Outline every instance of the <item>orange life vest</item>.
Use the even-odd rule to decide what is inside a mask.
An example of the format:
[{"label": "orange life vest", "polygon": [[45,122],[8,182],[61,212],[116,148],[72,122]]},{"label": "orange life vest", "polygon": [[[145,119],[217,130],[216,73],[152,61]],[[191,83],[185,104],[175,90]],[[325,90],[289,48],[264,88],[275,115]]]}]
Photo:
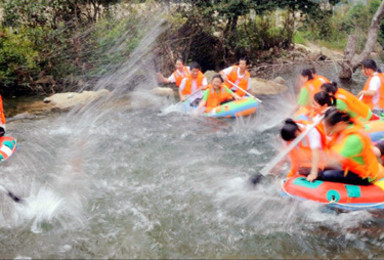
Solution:
[{"label": "orange life vest", "polygon": [[376,180],[378,180],[384,177],[384,170],[383,166],[379,163],[372,149],[372,144],[370,139],[367,135],[364,130],[361,126],[354,126],[349,128],[334,136],[329,143],[330,148],[332,152],[331,155],[342,157],[335,150],[335,146],[343,145],[343,144],[350,135],[358,135],[361,139],[363,146],[363,151],[359,154],[355,156],[363,157],[364,164],[360,164],[348,158],[340,157],[340,161],[342,165],[342,169],[346,171],[350,171],[356,174],[363,179],[368,178],[369,182]]},{"label": "orange life vest", "polygon": [[[312,168],[312,151],[310,147],[309,139],[307,136],[294,148],[293,148],[289,154],[291,165],[291,171],[289,172],[287,177],[291,177],[298,173],[300,168]],[[315,128],[320,134],[322,148],[325,153],[326,147],[326,135],[323,127],[319,123]],[[323,169],[325,165],[325,159],[323,155],[320,160],[319,167]],[[307,127],[309,122],[302,121],[297,122],[303,124]]]},{"label": "orange life vest", "polygon": [[[239,66],[235,65],[231,67],[233,68],[232,69],[231,71],[227,76],[229,81],[230,81],[238,86],[242,89],[246,91],[247,91],[248,83],[248,82],[250,79],[250,74],[247,69],[244,74],[245,74],[241,79],[239,78],[237,73]],[[233,92],[235,93],[239,96],[241,97],[245,95],[246,93],[243,91],[239,89],[237,89]],[[233,87],[230,83],[226,82],[225,81],[226,86],[231,89]]]},{"label": "orange life vest", "polygon": [[335,98],[344,102],[347,104],[349,110],[354,113],[358,115],[360,117],[369,120],[369,115],[373,115],[372,114],[371,110],[368,105],[361,101],[357,98],[353,94],[346,90],[341,88],[338,88],[337,92],[335,94]]},{"label": "orange life vest", "polygon": [[362,99],[363,102],[368,105],[370,109],[379,108],[384,108],[384,74],[382,73],[375,73],[375,74],[369,77],[364,86],[363,89],[365,91],[369,90],[369,85],[371,81],[374,76],[379,76],[381,84],[379,89],[378,89],[380,97],[376,104],[373,103],[373,96],[368,96],[364,95]]},{"label": "orange life vest", "polygon": [[6,122],[3,106],[3,101],[1,95],[0,98],[0,117],[1,123],[3,126],[7,123]]},{"label": "orange life vest", "polygon": [[183,74],[179,72],[181,71],[175,70],[173,73],[173,75],[175,79],[175,85],[176,83],[177,87],[179,87],[183,79],[184,78],[189,76],[190,75],[190,71],[189,71],[188,67],[184,66],[183,69]]},{"label": "orange life vest", "polygon": [[193,79],[191,74],[189,75],[185,78],[186,80],[184,88],[182,91],[183,96],[184,95],[188,95],[192,94],[192,81],[195,80],[197,81],[196,89],[197,87],[197,89],[201,87],[203,83],[204,78],[205,78],[204,74],[200,71],[199,71],[196,79]]},{"label": "orange life vest", "polygon": [[224,101],[231,97],[231,95],[226,91],[225,86],[224,84],[221,85],[218,91],[216,91],[212,85],[213,84],[209,84],[208,87],[208,97],[206,103],[206,107],[205,112],[209,112],[210,111],[214,108],[218,106]]}]

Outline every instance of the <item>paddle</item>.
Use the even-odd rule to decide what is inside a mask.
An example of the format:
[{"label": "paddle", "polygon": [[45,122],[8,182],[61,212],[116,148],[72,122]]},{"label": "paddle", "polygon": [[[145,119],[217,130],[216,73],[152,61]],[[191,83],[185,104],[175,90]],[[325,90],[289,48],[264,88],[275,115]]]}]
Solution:
[{"label": "paddle", "polygon": [[10,191],[4,187],[5,186],[0,185],[0,191],[7,195],[14,201],[18,203],[24,202],[22,201],[24,200],[15,195]]},{"label": "paddle", "polygon": [[311,125],[303,132],[298,136],[280,153],[268,163],[266,165],[261,171],[250,179],[253,184],[255,185],[260,182],[262,178],[266,176],[276,165],[278,163],[287,155],[288,155],[291,150],[305,137],[308,133],[322,121],[324,117],[324,115],[322,115]]},{"label": "paddle", "polygon": [[174,106],[176,106],[186,101],[195,94],[197,93],[206,87],[206,84],[205,86],[201,86],[201,87],[197,89],[189,95],[187,96],[185,100],[177,102]]},{"label": "paddle", "polygon": [[245,93],[253,98],[260,103],[262,103],[262,101],[256,97],[240,87],[234,83],[229,80],[227,80],[228,84],[229,82],[230,84],[238,89],[239,89]]}]

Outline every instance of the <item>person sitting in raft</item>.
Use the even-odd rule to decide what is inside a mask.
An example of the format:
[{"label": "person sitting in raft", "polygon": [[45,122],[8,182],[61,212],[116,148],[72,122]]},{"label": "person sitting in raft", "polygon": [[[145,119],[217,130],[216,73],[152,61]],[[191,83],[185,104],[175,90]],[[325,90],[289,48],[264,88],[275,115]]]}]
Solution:
[{"label": "person sitting in raft", "polygon": [[[291,169],[287,176],[287,177],[291,177],[297,174],[307,175],[307,180],[311,181],[318,176],[319,169],[322,169],[324,165],[324,160],[323,151],[325,147],[326,139],[324,131],[320,128],[316,126],[316,127],[310,130],[305,138],[291,151],[289,155],[291,164]],[[291,142],[292,141],[310,126],[308,123],[298,123],[289,118],[286,119],[282,128],[280,132],[282,139],[287,142]]]},{"label": "person sitting in raft", "polygon": [[381,71],[377,66],[375,61],[370,59],[362,61],[362,71],[364,75],[368,77],[368,79],[365,84],[362,91],[359,92],[358,97],[372,109],[375,114],[379,114],[383,113],[384,105],[384,75]]},{"label": "person sitting in raft", "polygon": [[311,103],[313,99],[314,94],[320,91],[320,88],[323,83],[323,81],[318,78],[316,80],[312,72],[312,69],[303,69],[299,76],[299,80],[301,87],[298,97],[297,102],[300,107],[304,107],[305,108],[309,111],[311,108]]},{"label": "person sitting in raft", "polygon": [[202,91],[208,83],[206,78],[202,72],[201,71],[200,65],[196,62],[191,62],[190,67],[191,73],[181,81],[181,83],[179,87],[179,91],[180,101],[184,101],[188,99],[191,107],[197,106],[203,96],[203,92]]},{"label": "person sitting in raft", "polygon": [[209,84],[207,88],[204,92],[204,95],[197,108],[194,115],[198,115],[199,113],[212,111],[211,110],[214,108],[227,101],[229,97],[231,97],[235,99],[240,99],[240,97],[229,89],[224,83],[223,85],[224,81],[223,78],[218,74],[216,74],[212,79],[211,83]]},{"label": "person sitting in raft", "polygon": [[316,69],[313,67],[309,69],[311,70],[314,80],[313,78],[314,82],[314,85],[320,85],[320,86],[327,83],[331,83],[331,81],[327,78],[324,76],[317,74]]},{"label": "person sitting in raft", "polygon": [[[248,63],[248,59],[247,57],[243,57],[239,59],[239,61],[238,65],[234,65],[220,71],[219,73],[225,81],[225,85],[240,97],[241,97],[245,96],[246,92],[245,91],[249,92],[251,89],[251,80],[249,71],[247,69]],[[233,85],[237,85],[237,87],[235,86]]]},{"label": "person sitting in raft", "polygon": [[319,172],[317,179],[321,180],[361,185],[367,185],[372,184],[375,180],[379,180],[384,177],[384,168],[378,161],[373,151],[371,141],[362,126],[355,124],[347,113],[340,111],[335,108],[331,108],[325,112],[324,123],[325,129],[325,133],[333,138],[327,144],[328,148],[327,169]]},{"label": "person sitting in raft", "polygon": [[326,82],[330,81],[324,77],[319,75],[315,73],[315,68],[310,68],[308,69],[304,69],[299,75],[299,81],[298,85],[301,86],[299,94],[297,100],[298,108],[295,114],[294,118],[298,120],[304,120],[309,121],[312,111],[311,102],[312,104],[314,94],[320,91],[320,86]]},{"label": "person sitting in raft", "polygon": [[175,66],[176,70],[167,78],[164,77],[162,73],[159,72],[157,75],[158,77],[158,82],[161,83],[169,84],[170,83],[175,83],[178,88],[184,78],[190,75],[190,69],[188,66],[184,66],[184,63],[182,59],[180,58],[179,57],[176,61]]},{"label": "person sitting in raft", "polygon": [[371,120],[375,120],[380,119],[375,115],[374,115],[368,106],[357,98],[351,93],[346,90],[337,87],[337,83],[334,82],[329,84],[323,84],[321,87],[321,91],[315,94],[312,105],[315,114],[323,111],[330,106],[334,106],[341,111],[347,112],[354,121],[358,120],[364,122]]}]

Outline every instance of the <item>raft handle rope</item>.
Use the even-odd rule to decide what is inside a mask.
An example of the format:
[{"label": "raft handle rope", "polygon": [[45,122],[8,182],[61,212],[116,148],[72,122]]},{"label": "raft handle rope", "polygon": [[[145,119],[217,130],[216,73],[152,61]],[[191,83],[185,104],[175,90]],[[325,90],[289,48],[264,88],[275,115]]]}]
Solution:
[{"label": "raft handle rope", "polygon": [[[382,208],[382,207],[384,204],[384,202],[372,204],[368,205],[370,206],[363,205],[359,205],[340,203],[336,202],[336,200],[332,199],[329,203],[325,203],[319,202],[318,203],[325,205],[329,205],[333,206],[336,205],[340,206],[344,208],[361,209],[372,209],[378,207]],[[309,199],[307,199],[292,195],[286,191],[285,187],[284,189],[284,184],[287,180],[288,179],[284,179],[281,181],[281,185],[280,185],[283,192],[289,197],[294,199],[307,200]],[[333,196],[332,196],[333,198],[335,197]]]}]

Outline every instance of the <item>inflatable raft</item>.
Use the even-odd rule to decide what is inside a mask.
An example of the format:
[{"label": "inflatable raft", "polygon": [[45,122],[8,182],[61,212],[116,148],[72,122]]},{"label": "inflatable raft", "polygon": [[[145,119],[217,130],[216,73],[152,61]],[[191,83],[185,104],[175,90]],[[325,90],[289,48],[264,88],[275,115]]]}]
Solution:
[{"label": "inflatable raft", "polygon": [[[370,209],[377,208],[384,209],[384,180],[381,180],[374,185],[356,185],[333,182],[329,182],[317,180],[313,182],[308,182],[304,176],[300,176],[283,180],[281,187],[283,193],[289,196],[305,200],[309,200],[318,202],[339,208],[354,210],[359,209]],[[384,137],[384,121],[377,120],[364,123],[365,128],[373,143],[376,142]]]},{"label": "inflatable raft", "polygon": [[[257,108],[259,104],[254,98],[250,97],[246,97],[241,99],[225,103],[212,109],[210,112],[203,113],[204,116],[217,118],[224,117],[230,118],[242,116],[247,116],[255,113]],[[184,111],[188,113],[194,113],[197,107],[191,107],[187,100],[184,104]]]},{"label": "inflatable raft", "polygon": [[208,113],[204,113],[205,116],[212,117],[232,117],[247,116],[252,114],[255,113],[257,108],[259,104],[254,98],[250,97],[246,97],[239,100],[232,101],[221,105],[217,107],[216,107],[209,112]]},{"label": "inflatable raft", "polygon": [[17,142],[15,138],[8,136],[4,136],[0,137],[0,163],[5,161],[6,160],[16,151],[17,147]]},{"label": "inflatable raft", "polygon": [[304,176],[299,176],[283,180],[281,184],[281,188],[284,195],[303,200],[308,200],[318,202],[330,206],[342,209],[354,210],[367,209],[384,209],[384,190],[377,185],[356,185],[316,180],[312,182],[308,182]]},{"label": "inflatable raft", "polygon": [[384,121],[380,120],[376,120],[374,121],[370,121],[366,122],[363,124],[372,142],[376,143],[377,142],[384,138]]}]

